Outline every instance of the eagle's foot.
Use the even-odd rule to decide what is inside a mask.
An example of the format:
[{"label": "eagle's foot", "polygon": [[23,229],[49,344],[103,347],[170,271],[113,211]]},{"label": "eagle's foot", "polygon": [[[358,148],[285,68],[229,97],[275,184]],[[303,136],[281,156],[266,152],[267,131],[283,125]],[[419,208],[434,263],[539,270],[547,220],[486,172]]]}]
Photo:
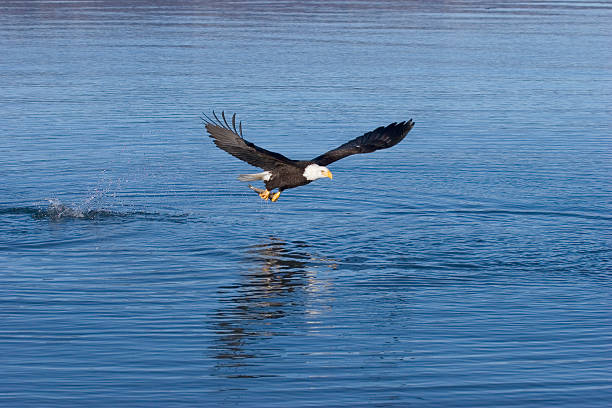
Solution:
[{"label": "eagle's foot", "polygon": [[278,199],[281,193],[282,192],[278,191],[272,195],[271,200],[272,202],[276,202]]},{"label": "eagle's foot", "polygon": [[251,185],[248,185],[248,187],[254,191],[264,200],[269,200],[270,193],[271,192],[266,189],[265,190],[263,189],[257,188]]},{"label": "eagle's foot", "polygon": [[268,191],[267,189],[263,191],[258,193],[260,197],[264,200],[269,200],[270,195],[270,191]]}]

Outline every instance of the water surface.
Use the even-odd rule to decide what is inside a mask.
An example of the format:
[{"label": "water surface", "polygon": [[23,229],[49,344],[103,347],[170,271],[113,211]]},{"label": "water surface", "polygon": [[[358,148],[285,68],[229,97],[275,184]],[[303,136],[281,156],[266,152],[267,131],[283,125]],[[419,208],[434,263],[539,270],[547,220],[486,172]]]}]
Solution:
[{"label": "water surface", "polygon": [[[5,1],[0,6],[1,137],[0,152],[0,351],[4,380],[0,386],[2,406],[322,406],[605,407],[612,398],[612,160],[611,117],[612,83],[612,7],[606,2],[262,2],[150,1],[127,5],[118,1],[99,2]],[[348,158],[330,166],[335,178],[285,192],[277,203],[264,203],[234,176],[253,169],[216,148],[206,136],[198,116],[213,109],[239,113],[247,139],[293,158],[308,159],[383,124],[414,118],[416,126],[403,143],[389,150]]]}]

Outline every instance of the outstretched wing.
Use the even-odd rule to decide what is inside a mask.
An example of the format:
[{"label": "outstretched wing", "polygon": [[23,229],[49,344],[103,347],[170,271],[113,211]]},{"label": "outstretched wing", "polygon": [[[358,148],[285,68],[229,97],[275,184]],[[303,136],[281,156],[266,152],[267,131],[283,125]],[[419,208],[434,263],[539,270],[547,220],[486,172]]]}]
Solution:
[{"label": "outstretched wing", "polygon": [[393,123],[387,126],[382,126],[350,141],[311,160],[317,164],[322,166],[326,166],[345,157],[356,154],[372,152],[381,149],[385,149],[393,146],[400,142],[412,128],[415,125],[412,119],[406,122]]},{"label": "outstretched wing", "polygon": [[259,167],[265,170],[270,170],[281,164],[294,164],[294,161],[278,153],[272,152],[257,146],[243,139],[242,134],[242,125],[240,121],[236,129],[236,114],[233,114],[231,121],[231,127],[225,117],[224,112],[221,113],[222,120],[213,112],[213,119],[204,114],[203,120],[210,137],[214,139],[214,143],[221,149],[234,156],[256,167]]}]

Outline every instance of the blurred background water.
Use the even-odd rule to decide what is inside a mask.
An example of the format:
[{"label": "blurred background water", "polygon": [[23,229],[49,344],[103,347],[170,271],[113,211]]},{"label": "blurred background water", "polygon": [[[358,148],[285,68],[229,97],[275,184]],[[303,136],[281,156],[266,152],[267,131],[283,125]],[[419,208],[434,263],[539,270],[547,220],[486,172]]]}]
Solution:
[{"label": "blurred background water", "polygon": [[[605,407],[612,401],[612,134],[612,6],[607,2],[585,1],[304,2],[120,1],[7,1],[0,3],[0,140],[0,358],[3,375],[0,393],[1,406],[239,406],[243,407],[362,406],[506,406]],[[248,140],[296,159],[308,159],[383,124],[414,118],[416,126],[403,143],[389,150],[348,158],[331,166],[335,178],[285,192],[277,203],[264,203],[234,176],[253,169],[214,147],[198,117],[213,110],[239,113]]]}]

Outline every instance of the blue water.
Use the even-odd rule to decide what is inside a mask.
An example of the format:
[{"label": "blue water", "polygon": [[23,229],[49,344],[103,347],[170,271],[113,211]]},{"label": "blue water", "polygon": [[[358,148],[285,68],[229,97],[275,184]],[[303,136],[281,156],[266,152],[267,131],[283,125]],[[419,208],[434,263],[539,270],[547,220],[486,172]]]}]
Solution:
[{"label": "blue water", "polygon": [[[78,406],[103,407],[313,407],[358,406],[409,407],[608,407],[612,396],[612,6],[607,2],[586,1],[362,2],[224,2],[158,1],[3,1],[0,5],[0,360],[0,404],[4,407]],[[417,125],[402,143],[389,150],[347,158],[330,166],[335,178],[284,192],[277,203],[264,202],[234,177],[254,169],[217,149],[205,134],[199,115],[213,110],[239,113],[247,140],[297,159],[308,159],[381,125],[413,118]]]}]

